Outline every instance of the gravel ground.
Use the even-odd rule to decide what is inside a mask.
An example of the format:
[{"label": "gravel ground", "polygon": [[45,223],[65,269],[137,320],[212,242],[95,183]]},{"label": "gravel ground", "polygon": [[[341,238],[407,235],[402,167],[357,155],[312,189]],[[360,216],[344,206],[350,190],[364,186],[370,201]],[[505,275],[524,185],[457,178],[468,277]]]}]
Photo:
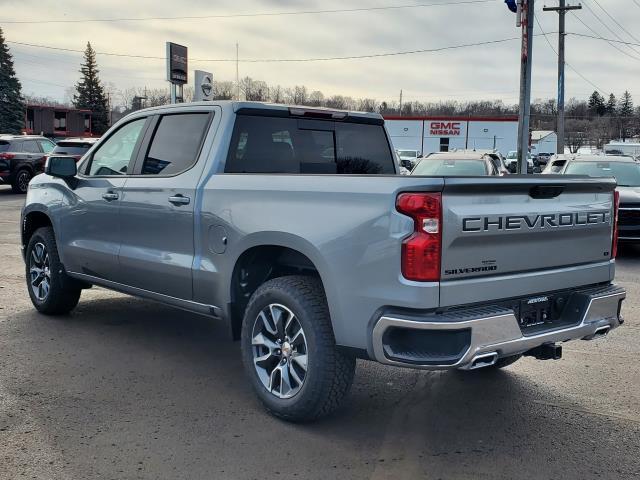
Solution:
[{"label": "gravel ground", "polygon": [[267,478],[342,479],[617,479],[640,478],[640,286],[640,249],[624,248],[618,263],[618,282],[629,290],[625,308],[626,324],[601,341],[568,343],[562,361],[523,360],[501,372],[422,372],[381,366],[370,362],[359,362],[354,387],[345,407],[328,419],[309,425],[290,425],[264,414],[243,376],[238,345],[228,340],[225,326],[209,319],[96,288],[84,292],[79,306],[70,317],[46,318],[35,313],[26,294],[18,231],[19,211],[25,199],[0,186],[0,446],[0,479],[262,479]]}]

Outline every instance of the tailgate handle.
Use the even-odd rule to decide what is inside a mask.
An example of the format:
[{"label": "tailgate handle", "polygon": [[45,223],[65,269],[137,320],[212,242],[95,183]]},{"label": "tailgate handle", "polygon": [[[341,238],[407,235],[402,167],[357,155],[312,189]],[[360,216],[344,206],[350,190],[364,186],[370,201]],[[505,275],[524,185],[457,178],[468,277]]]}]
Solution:
[{"label": "tailgate handle", "polygon": [[559,196],[563,193],[565,186],[535,186],[530,189],[529,194],[530,197],[536,199],[548,199],[555,198]]}]

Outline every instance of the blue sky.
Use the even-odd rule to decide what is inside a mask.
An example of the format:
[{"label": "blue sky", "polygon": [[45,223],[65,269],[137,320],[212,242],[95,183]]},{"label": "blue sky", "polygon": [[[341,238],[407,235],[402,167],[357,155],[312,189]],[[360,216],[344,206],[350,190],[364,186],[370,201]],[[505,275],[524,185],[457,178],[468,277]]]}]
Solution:
[{"label": "blue sky", "polygon": [[[190,67],[212,71],[219,80],[235,79],[235,63],[194,62],[193,59],[235,58],[235,42],[240,44],[240,59],[295,58],[358,55],[440,47],[509,38],[519,35],[514,16],[500,0],[485,3],[342,13],[130,22],[54,24],[10,24],[9,20],[38,20],[232,14],[336,9],[428,3],[443,3],[454,0],[396,1],[333,0],[315,1],[271,0],[184,0],[173,2],[143,0],[98,2],[94,1],[0,0],[0,22],[7,40],[82,50],[88,40],[98,51],[163,57],[166,40],[189,46]],[[287,87],[304,84],[311,90],[378,99],[396,99],[403,88],[405,100],[440,100],[501,99],[508,103],[517,103],[519,74],[519,41],[442,52],[367,59],[296,63],[240,63],[240,74]],[[636,59],[631,58],[603,41],[569,36],[567,40],[567,62],[603,91],[619,93],[636,88],[640,72],[640,47],[618,46]],[[9,44],[26,93],[63,99],[66,87],[74,85],[82,55]],[[600,9],[598,3],[633,36],[640,38],[640,3],[632,0],[581,0],[589,8],[567,16],[568,32],[593,34],[577,17],[603,37],[634,40]],[[136,86],[166,87],[164,60],[99,56],[98,60],[103,80],[120,89]],[[534,40],[534,97],[555,97],[557,58],[543,37]],[[567,69],[567,96],[586,97],[595,87]],[[555,4],[555,0],[537,0],[538,17],[543,31],[557,32],[557,14],[540,12],[544,3]],[[558,36],[552,33],[547,36],[555,47]]]}]

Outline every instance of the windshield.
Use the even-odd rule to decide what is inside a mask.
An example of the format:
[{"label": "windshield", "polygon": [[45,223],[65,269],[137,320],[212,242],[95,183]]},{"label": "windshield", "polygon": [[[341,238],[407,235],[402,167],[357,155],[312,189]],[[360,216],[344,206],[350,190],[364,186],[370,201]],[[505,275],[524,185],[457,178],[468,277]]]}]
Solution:
[{"label": "windshield", "polygon": [[411,175],[438,176],[485,176],[488,174],[485,162],[481,160],[431,159],[425,159],[418,164],[411,173]]},{"label": "windshield", "polygon": [[401,157],[406,157],[417,158],[417,153],[416,151],[402,150],[398,150],[398,155]]},{"label": "windshield", "polygon": [[619,186],[624,186],[635,187],[640,186],[640,164],[633,162],[599,162],[591,161],[587,162],[583,161],[581,162],[573,162],[568,165],[565,171],[566,174],[585,175],[596,177],[615,177]]},{"label": "windshield", "polygon": [[517,151],[510,151],[509,153],[508,151],[507,159],[516,159],[517,157]]}]

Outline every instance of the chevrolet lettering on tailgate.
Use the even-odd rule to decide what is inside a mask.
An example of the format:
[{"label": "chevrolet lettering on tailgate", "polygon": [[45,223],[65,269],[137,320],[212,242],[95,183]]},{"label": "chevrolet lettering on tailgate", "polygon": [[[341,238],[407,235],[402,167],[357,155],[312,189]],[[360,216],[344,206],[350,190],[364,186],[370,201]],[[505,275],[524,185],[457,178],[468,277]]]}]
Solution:
[{"label": "chevrolet lettering on tailgate", "polygon": [[485,217],[469,217],[463,219],[463,232],[478,232],[494,230],[517,230],[527,228],[531,230],[538,229],[560,228],[587,225],[606,224],[610,223],[610,211],[544,214],[532,216],[524,215]]}]

